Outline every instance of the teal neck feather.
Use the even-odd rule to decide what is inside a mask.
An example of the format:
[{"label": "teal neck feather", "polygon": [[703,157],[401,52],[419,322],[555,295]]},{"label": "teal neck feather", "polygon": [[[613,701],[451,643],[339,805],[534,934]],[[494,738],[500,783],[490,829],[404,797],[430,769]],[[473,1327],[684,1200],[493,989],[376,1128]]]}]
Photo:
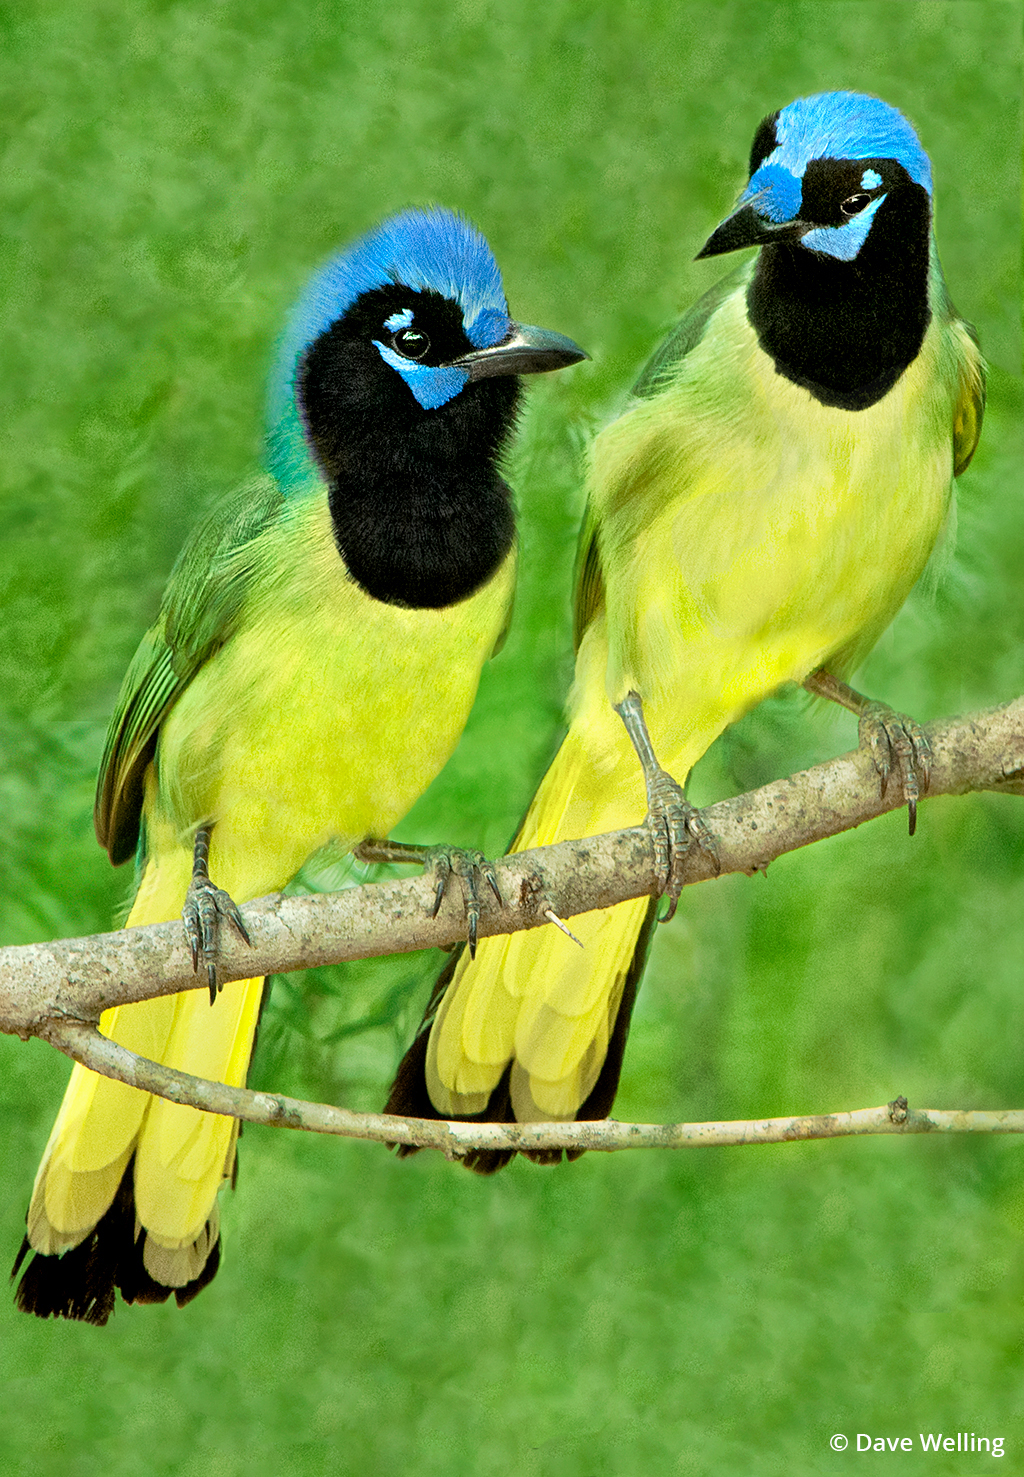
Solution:
[{"label": "teal neck feather", "polygon": [[314,459],[303,426],[293,389],[276,421],[268,430],[265,459],[267,469],[277,482],[285,497],[307,495],[323,483],[322,475]]}]

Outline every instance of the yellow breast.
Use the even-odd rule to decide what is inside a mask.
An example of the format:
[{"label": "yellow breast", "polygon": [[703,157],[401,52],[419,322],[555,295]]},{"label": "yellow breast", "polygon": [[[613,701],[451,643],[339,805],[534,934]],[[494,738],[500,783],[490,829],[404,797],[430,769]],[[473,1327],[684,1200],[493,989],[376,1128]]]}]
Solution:
[{"label": "yellow breast", "polygon": [[174,707],[163,728],[158,755],[161,802],[180,835],[205,819],[215,822],[215,847],[222,854],[236,843],[253,857],[266,857],[266,876],[247,878],[247,891],[279,888],[317,847],[336,838],[350,846],[367,834],[386,834],[441,769],[459,739],[475,695],[481,669],[493,648],[510,602],[514,578],[514,553],[476,595],[440,611],[405,609],[371,599],[348,575],[334,545],[326,499],[306,499],[288,511],[289,525],[265,533],[264,576],[254,587],[238,631],[203,668]]},{"label": "yellow breast", "polygon": [[724,304],[669,386],[622,417],[597,439],[591,493],[601,522],[601,551],[608,591],[607,694],[616,702],[632,687],[642,695],[668,754],[680,751],[674,714],[687,713],[695,726],[719,729],[786,680],[800,680],[822,663],[849,671],[889,622],[920,575],[944,524],[951,496],[955,380],[942,372],[943,326],[933,321],[918,357],[885,398],[858,413],[827,407],[776,372],[747,322],[742,289]]}]

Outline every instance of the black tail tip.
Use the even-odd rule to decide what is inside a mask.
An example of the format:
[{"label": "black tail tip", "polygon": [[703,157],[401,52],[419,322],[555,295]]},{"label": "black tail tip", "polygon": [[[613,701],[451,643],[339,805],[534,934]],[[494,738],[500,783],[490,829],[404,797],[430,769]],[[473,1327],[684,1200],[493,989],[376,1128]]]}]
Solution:
[{"label": "black tail tip", "polygon": [[[64,1318],[104,1327],[114,1310],[118,1291],[125,1303],[164,1303],[173,1293],[178,1306],[185,1307],[215,1276],[220,1263],[220,1240],[215,1243],[198,1277],[181,1288],[171,1288],[153,1280],[143,1262],[144,1236],[137,1240],[132,1160],[127,1167],[113,1203],[91,1233],[79,1245],[55,1256],[34,1252],[15,1290],[15,1303],[21,1311],[42,1318]],[[11,1274],[13,1280],[32,1249],[26,1236],[17,1255]]]}]

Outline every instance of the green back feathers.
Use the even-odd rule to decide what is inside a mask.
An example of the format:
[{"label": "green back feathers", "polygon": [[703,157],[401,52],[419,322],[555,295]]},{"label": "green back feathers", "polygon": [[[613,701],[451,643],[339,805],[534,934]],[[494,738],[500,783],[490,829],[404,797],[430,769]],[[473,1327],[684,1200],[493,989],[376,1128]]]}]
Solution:
[{"label": "green back feathers", "polygon": [[969,464],[979,443],[986,398],[985,367],[974,327],[959,315],[950,299],[933,239],[931,249],[929,284],[929,299],[933,312],[946,328],[948,373],[957,379],[957,397],[952,430],[953,440],[953,475],[958,478]]},{"label": "green back feathers", "polygon": [[977,374],[961,385],[961,393],[956,408],[953,431],[954,475],[958,477],[965,471],[971,460],[979,442],[985,403],[985,388],[983,375]]},{"label": "green back feathers", "polygon": [[963,349],[957,401],[954,414],[953,433],[953,462],[954,476],[958,478],[970,463],[979,442],[986,400],[985,366],[978,349],[977,337],[972,326],[962,319],[954,319],[951,330],[961,336]]},{"label": "green back feathers", "polygon": [[283,498],[276,481],[266,476],[246,484],[200,522],[184,546],[173,568],[157,622],[144,636],[126,674],[109,730],[99,773],[94,815],[97,835],[116,866],[132,857],[138,844],[145,772],[154,754],[160,725],[176,699],[211,655],[228,639],[236,628],[251,582],[254,566],[244,552],[282,509]]},{"label": "green back feathers", "polygon": [[108,732],[98,778],[94,817],[97,836],[116,866],[129,859],[137,847],[144,790],[144,772],[154,753],[158,726],[181,687],[172,666],[172,657],[159,621],[143,638],[126,673]]}]

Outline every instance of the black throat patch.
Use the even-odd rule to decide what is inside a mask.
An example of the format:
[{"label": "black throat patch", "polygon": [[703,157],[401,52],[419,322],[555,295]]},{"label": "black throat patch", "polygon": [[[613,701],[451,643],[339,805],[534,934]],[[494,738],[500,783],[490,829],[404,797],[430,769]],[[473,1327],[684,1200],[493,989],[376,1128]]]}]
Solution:
[{"label": "black throat patch", "polygon": [[853,261],[842,261],[792,242],[763,246],[747,296],[748,314],[762,348],[773,359],[777,372],[809,391],[822,404],[850,410],[863,410],[883,398],[918,354],[931,317],[928,298],[930,198],[893,160],[836,161],[819,159],[807,167],[801,216],[825,227],[843,224],[838,202],[846,191],[853,195],[863,171],[873,167],[882,177],[886,197],[877,209],[863,245]]},{"label": "black throat patch", "polygon": [[511,549],[516,530],[510,491],[499,472],[501,454],[514,425],[519,394],[519,379],[507,375],[471,382],[438,409],[424,410],[398,372],[383,360],[372,340],[388,342],[382,326],[389,316],[414,307],[416,328],[429,334],[430,349],[420,363],[444,364],[475,347],[465,336],[458,306],[437,294],[394,285],[366,293],[309,348],[296,378],[301,415],[328,485],[334,538],[349,572],[368,595],[383,602],[418,608],[442,608],[467,598],[493,574]]}]

